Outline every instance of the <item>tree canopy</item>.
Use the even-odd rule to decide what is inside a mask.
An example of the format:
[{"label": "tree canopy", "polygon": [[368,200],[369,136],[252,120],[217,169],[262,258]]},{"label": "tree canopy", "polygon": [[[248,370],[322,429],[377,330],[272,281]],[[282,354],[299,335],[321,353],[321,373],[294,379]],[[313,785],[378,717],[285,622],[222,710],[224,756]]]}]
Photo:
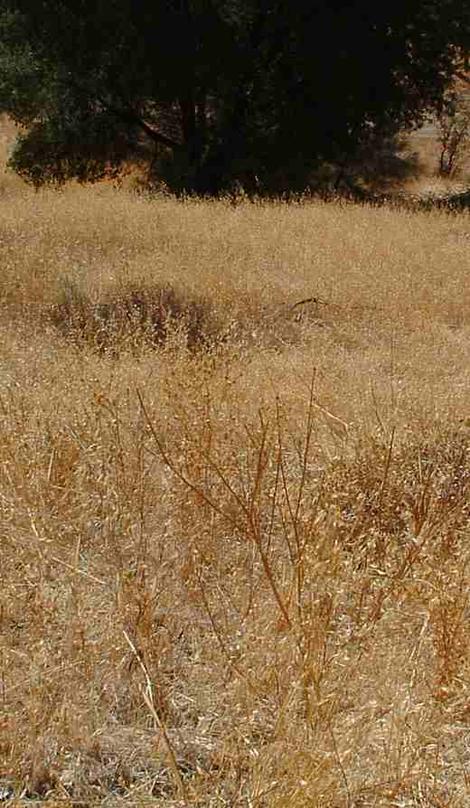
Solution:
[{"label": "tree canopy", "polygon": [[452,77],[468,57],[470,40],[470,5],[459,0],[343,0],[83,0],[0,0],[0,108],[24,127],[10,161],[16,170],[34,183],[59,183],[73,177],[86,182],[119,173],[128,160],[137,158],[148,160],[151,171],[173,189],[214,193],[237,183],[252,190],[301,189],[317,166],[326,162],[342,165],[364,145],[402,127],[418,124],[429,110],[438,109]]}]

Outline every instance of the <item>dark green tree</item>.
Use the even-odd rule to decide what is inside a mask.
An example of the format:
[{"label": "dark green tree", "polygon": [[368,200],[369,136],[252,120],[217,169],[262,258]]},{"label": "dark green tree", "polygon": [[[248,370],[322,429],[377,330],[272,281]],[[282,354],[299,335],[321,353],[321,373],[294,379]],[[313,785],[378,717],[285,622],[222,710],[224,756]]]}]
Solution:
[{"label": "dark green tree", "polygon": [[11,160],[14,169],[35,183],[62,182],[73,176],[84,182],[119,173],[128,159],[146,159],[155,177],[164,179],[173,189],[217,193],[236,183],[254,191],[304,188],[318,164],[327,162],[343,168],[358,151],[405,126],[417,125],[428,110],[439,109],[445,90],[468,56],[470,37],[470,6],[460,0],[354,0],[302,0],[9,0],[0,0],[0,107],[24,127]]}]

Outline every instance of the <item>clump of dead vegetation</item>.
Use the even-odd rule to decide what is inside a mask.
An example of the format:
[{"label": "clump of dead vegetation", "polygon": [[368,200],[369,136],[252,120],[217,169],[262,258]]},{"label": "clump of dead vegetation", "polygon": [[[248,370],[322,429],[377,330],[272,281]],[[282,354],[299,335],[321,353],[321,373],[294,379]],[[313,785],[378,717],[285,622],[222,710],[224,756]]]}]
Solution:
[{"label": "clump of dead vegetation", "polygon": [[175,340],[192,352],[214,347],[222,338],[213,308],[207,301],[192,299],[170,287],[155,288],[145,287],[119,291],[119,296],[100,302],[94,302],[70,286],[63,295],[63,300],[53,305],[48,309],[46,318],[60,334],[78,345],[86,345],[99,351],[115,353],[124,349],[139,349],[147,347],[162,347]]},{"label": "clump of dead vegetation", "polygon": [[[39,309],[39,321],[53,328],[59,335],[78,348],[86,348],[115,357],[126,351],[137,353],[150,349],[184,348],[194,355],[235,345],[254,346],[278,350],[287,345],[300,342],[303,328],[310,326],[321,328],[331,326],[331,318],[324,317],[327,302],[311,297],[296,302],[277,306],[268,305],[243,313],[222,312],[207,300],[191,298],[188,294],[170,287],[144,287],[119,290],[118,294],[98,302],[92,300],[75,287],[65,284],[60,301]],[[328,311],[338,315],[340,306]],[[14,307],[9,306],[10,315],[13,316]]]}]

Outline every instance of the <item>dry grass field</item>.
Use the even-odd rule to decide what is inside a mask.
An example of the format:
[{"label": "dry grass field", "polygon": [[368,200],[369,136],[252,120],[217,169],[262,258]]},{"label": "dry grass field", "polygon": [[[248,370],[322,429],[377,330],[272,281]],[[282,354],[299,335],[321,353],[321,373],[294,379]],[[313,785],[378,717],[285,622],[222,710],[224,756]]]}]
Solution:
[{"label": "dry grass field", "polygon": [[302,204],[205,202],[152,199],[104,186],[35,193],[4,171],[0,177],[0,578],[0,800],[7,805],[218,807],[237,808],[467,808],[470,804],[470,458],[470,221],[468,215],[310,202]]}]

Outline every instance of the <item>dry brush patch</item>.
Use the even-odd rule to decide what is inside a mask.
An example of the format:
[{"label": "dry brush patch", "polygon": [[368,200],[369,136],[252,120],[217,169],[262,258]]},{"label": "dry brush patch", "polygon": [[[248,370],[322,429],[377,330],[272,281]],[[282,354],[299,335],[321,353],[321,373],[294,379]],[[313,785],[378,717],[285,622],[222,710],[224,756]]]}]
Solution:
[{"label": "dry brush patch", "polygon": [[92,302],[72,288],[64,290],[63,300],[47,308],[45,315],[45,323],[51,323],[60,334],[69,339],[78,347],[88,344],[99,352],[110,352],[116,356],[127,350],[141,351],[143,346],[155,347],[167,345],[172,339],[185,346],[189,351],[208,350],[216,345],[225,337],[212,313],[210,304],[204,300],[186,299],[183,293],[177,294],[173,288],[141,288],[122,289],[118,296],[101,302]]},{"label": "dry brush patch", "polygon": [[[73,188],[59,195],[18,190],[1,214],[2,239],[0,400],[1,594],[1,793],[21,801],[152,805],[462,807],[468,802],[469,641],[468,636],[469,436],[467,218],[333,205],[240,205],[141,199],[103,187],[90,191]],[[203,302],[202,345],[192,351],[187,331],[193,301]]]}]

